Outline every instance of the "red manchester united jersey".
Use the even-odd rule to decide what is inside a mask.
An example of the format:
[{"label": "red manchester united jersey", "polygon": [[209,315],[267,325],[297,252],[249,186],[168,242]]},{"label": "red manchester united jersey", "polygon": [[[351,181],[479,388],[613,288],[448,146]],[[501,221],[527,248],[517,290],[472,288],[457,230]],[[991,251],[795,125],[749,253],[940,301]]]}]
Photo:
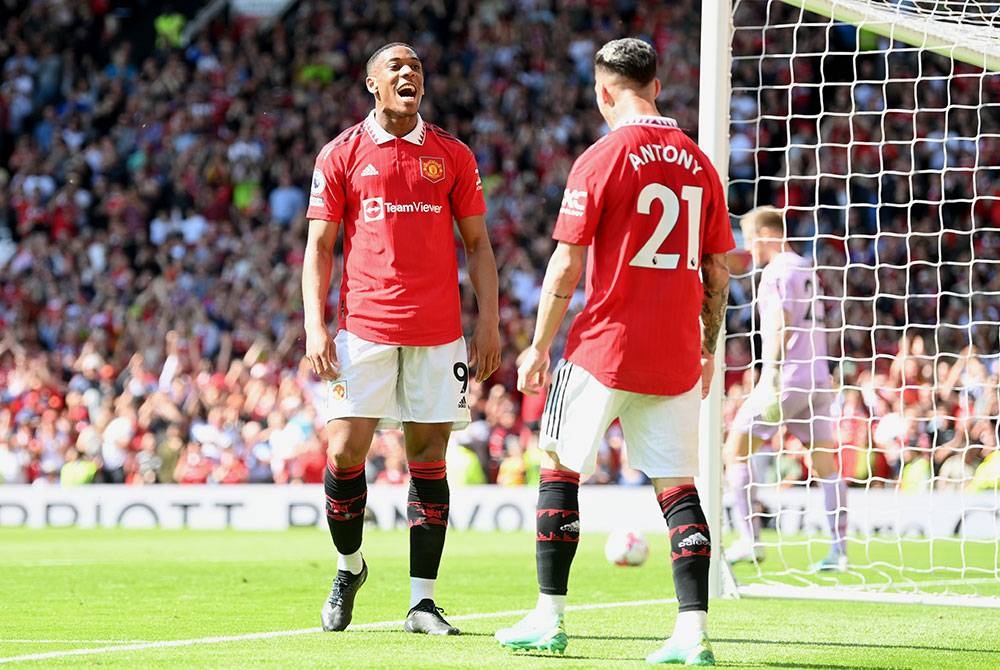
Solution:
[{"label": "red manchester united jersey", "polygon": [[702,286],[699,263],[703,254],[724,253],[733,248],[734,242],[719,176],[702,151],[667,117],[643,116],[626,121],[579,156],[569,176],[553,238],[575,245],[589,245],[586,281],[587,304],[571,325],[564,357],[585,369],[608,387],[646,394],[677,395],[692,388],[700,376]]},{"label": "red manchester united jersey", "polygon": [[401,139],[390,134],[377,123],[373,114],[323,147],[316,160],[307,217],[344,223],[344,264],[340,295],[339,327],[370,341],[407,346],[433,346],[453,341],[462,335],[454,220],[486,213],[479,175],[472,152],[461,141],[419,118],[413,131]]}]

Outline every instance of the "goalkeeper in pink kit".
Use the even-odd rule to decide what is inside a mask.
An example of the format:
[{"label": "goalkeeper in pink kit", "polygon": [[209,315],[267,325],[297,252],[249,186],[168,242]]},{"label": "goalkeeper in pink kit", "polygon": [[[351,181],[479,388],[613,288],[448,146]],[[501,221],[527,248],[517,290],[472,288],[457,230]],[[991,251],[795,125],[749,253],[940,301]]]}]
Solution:
[{"label": "goalkeeper in pink kit", "polygon": [[835,454],[837,448],[831,407],[835,392],[832,387],[824,326],[824,308],[814,267],[808,260],[792,251],[785,238],[785,226],[783,214],[773,207],[758,207],[741,218],[745,248],[750,251],[755,267],[763,267],[758,290],[758,305],[762,353],[762,370],[758,381],[736,415],[726,442],[727,477],[735,498],[735,523],[741,538],[725,552],[729,562],[761,560],[765,557],[763,547],[758,542],[758,528],[750,514],[756,501],[748,459],[751,451],[772,438],[781,426],[810,449],[813,472],[820,481],[824,496],[824,505],[833,541],[828,556],[812,566],[813,571],[833,570],[844,571],[847,566],[846,539],[846,485],[839,475]]}]

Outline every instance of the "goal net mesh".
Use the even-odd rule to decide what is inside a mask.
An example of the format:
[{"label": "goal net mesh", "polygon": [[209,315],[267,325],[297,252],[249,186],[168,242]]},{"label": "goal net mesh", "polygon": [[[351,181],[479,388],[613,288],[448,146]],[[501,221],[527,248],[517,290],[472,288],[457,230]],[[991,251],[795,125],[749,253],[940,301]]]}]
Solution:
[{"label": "goal net mesh", "polygon": [[[835,452],[842,477],[847,481],[847,571],[815,572],[808,567],[825,557],[832,541],[819,480],[811,474],[809,446],[782,429],[752,457],[753,521],[759,525],[762,560],[733,566],[741,591],[799,587],[810,592],[850,593],[915,594],[923,599],[970,597],[978,603],[1000,604],[1000,457],[997,447],[1000,310],[1000,76],[994,70],[1000,38],[1000,2],[750,1],[733,2],[730,210],[736,217],[761,204],[783,208],[792,248],[815,264],[821,291],[814,300],[825,319],[814,323],[826,335],[834,387]],[[738,254],[727,323],[725,416],[728,424],[760,371],[757,301],[760,269]],[[733,497],[748,491],[726,490],[729,519],[734,515]]]}]

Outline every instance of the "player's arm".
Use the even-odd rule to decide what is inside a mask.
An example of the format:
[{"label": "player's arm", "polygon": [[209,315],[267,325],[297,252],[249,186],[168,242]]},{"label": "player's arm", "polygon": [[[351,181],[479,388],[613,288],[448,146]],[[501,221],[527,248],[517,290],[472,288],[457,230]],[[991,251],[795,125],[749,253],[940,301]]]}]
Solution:
[{"label": "player's arm", "polygon": [[782,420],[781,394],[781,376],[780,372],[791,333],[791,329],[786,327],[792,320],[793,316],[789,310],[783,308],[775,301],[772,313],[768,315],[761,314],[762,329],[771,329],[769,334],[762,332],[762,341],[770,343],[772,350],[763,352],[762,360],[767,361],[762,369],[759,383],[761,387],[769,389],[769,400],[762,406],[761,415],[764,420],[770,422],[778,422]]},{"label": "player's arm", "polygon": [[306,357],[315,373],[322,379],[333,380],[337,378],[339,369],[334,342],[327,328],[325,318],[325,307],[330,287],[335,242],[341,223],[319,219],[309,220],[308,234],[302,270],[302,283],[304,322],[306,337]]},{"label": "player's arm", "polygon": [[765,340],[772,343],[772,352],[763,352],[763,360],[773,361],[773,371],[777,374],[783,362],[793,331],[786,325],[793,322],[793,316],[790,310],[776,306],[772,314],[767,317],[761,316],[762,327],[771,329],[770,337]]},{"label": "player's arm", "polygon": [[721,330],[724,323],[726,310],[728,302],[730,274],[724,253],[704,254],[701,261],[701,270],[703,285],[703,300],[701,312],[702,330],[702,398],[706,397],[711,384],[714,367],[714,357]]},{"label": "player's arm", "polygon": [[475,215],[457,220],[458,229],[465,249],[468,273],[476,296],[478,311],[477,324],[471,341],[469,365],[476,369],[476,379],[482,383],[499,367],[501,354],[499,330],[498,291],[498,276],[495,258],[486,228],[484,215]]},{"label": "player's arm", "polygon": [[584,269],[587,246],[560,242],[550,258],[542,284],[540,299],[532,344],[523,352],[518,371],[518,387],[520,391],[532,395],[539,393],[547,385],[549,370],[549,351],[564,319],[571,299]]}]

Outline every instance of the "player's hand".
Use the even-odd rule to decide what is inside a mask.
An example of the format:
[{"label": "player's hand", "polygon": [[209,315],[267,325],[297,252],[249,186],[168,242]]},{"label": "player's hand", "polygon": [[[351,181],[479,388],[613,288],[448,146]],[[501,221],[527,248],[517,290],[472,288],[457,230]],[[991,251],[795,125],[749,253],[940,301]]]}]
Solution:
[{"label": "player's hand", "polygon": [[548,351],[542,351],[533,347],[529,347],[518,356],[518,374],[517,387],[519,391],[528,395],[536,395],[544,390],[549,385],[549,372],[550,360]]},{"label": "player's hand", "polygon": [[329,381],[337,380],[339,373],[339,362],[337,357],[335,344],[327,329],[324,327],[306,331],[306,353],[305,357],[309,362],[314,373],[322,379]]},{"label": "player's hand", "polygon": [[710,390],[715,368],[714,361],[714,355],[705,351],[701,351],[701,364],[702,368],[701,379],[701,399],[707,398]]},{"label": "player's hand", "polygon": [[478,324],[472,336],[469,353],[469,365],[476,370],[476,377],[477,382],[483,382],[492,375],[500,365],[501,355],[500,337],[498,328],[485,326]]}]

